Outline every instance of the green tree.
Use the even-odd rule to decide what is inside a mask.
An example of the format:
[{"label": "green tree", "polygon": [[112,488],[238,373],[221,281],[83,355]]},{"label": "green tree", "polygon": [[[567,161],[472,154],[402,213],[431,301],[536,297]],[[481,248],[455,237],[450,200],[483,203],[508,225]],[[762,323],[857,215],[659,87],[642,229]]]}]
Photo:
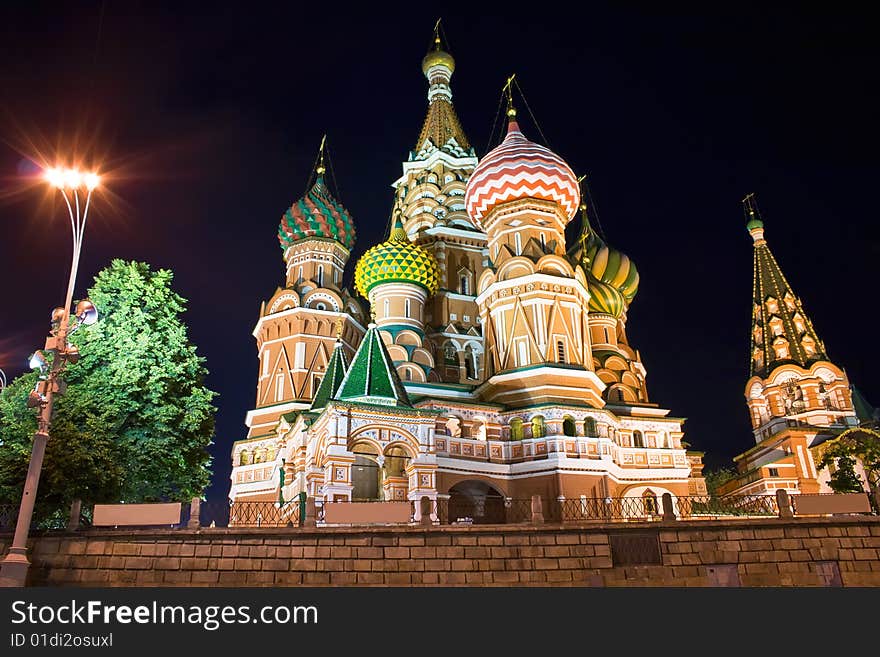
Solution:
[{"label": "green tree", "polygon": [[861,480],[855,471],[854,467],[856,463],[855,459],[849,456],[839,456],[837,460],[836,470],[830,475],[829,485],[835,493],[857,493],[865,491]]},{"label": "green tree", "polygon": [[706,484],[707,490],[710,495],[715,495],[720,487],[724,484],[737,477],[737,473],[734,469],[720,467],[714,470],[704,471],[704,477]]},{"label": "green tree", "polygon": [[[214,434],[214,393],[203,384],[207,372],[180,319],[187,301],[171,289],[173,274],[168,270],[152,271],[147,263],[115,260],[97,275],[88,296],[100,311],[100,321],[73,334],[70,340],[80,348],[81,360],[67,368],[64,377],[68,384],[66,395],[56,398],[55,413],[38,495],[42,501],[64,503],[76,496],[89,502],[183,500],[200,494],[210,481],[210,457],[207,450]],[[4,392],[0,404],[0,494],[20,496],[36,424],[33,411],[25,408],[25,399],[35,380],[33,373],[20,377]]]},{"label": "green tree", "polygon": [[[880,495],[880,433],[872,429],[863,427],[857,427],[845,431],[825,448],[817,468],[822,469],[836,462],[839,470],[840,459],[850,459],[859,461],[863,467],[869,487],[873,494],[875,501]],[[859,490],[863,490],[860,486]]]}]

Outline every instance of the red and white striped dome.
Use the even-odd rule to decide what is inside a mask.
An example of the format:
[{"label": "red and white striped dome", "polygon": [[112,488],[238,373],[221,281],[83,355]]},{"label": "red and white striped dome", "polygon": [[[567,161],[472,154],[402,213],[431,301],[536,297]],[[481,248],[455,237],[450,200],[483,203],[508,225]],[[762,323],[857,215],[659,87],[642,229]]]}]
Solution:
[{"label": "red and white striped dome", "polygon": [[465,200],[467,212],[472,221],[482,228],[482,219],[496,206],[509,201],[522,198],[535,198],[558,203],[570,222],[578,209],[581,197],[577,178],[567,163],[547,148],[530,141],[523,135],[515,121],[511,121],[504,141],[484,157],[474,170],[467,184]]}]

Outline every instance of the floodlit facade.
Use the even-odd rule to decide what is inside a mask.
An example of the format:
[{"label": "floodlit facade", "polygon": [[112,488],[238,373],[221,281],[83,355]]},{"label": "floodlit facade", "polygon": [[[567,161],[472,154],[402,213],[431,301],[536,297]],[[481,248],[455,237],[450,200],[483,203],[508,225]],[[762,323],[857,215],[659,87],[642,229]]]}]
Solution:
[{"label": "floodlit facade", "polygon": [[[286,263],[286,282],[263,307],[255,331],[260,362],[256,407],[247,414],[248,437],[234,443],[231,500],[289,501],[302,492],[322,501],[456,499],[477,522],[486,502],[540,495],[546,500],[633,497],[655,511],[660,497],[704,494],[701,454],[685,449],[681,419],[650,400],[646,385],[647,372],[626,334],[627,312],[638,290],[639,274],[630,258],[609,245],[589,224],[577,176],[560,156],[527,138],[510,103],[507,132],[501,144],[478,160],[453,107],[451,81],[456,64],[438,38],[421,65],[429,84],[427,118],[394,186],[392,218],[387,240],[370,248],[356,264],[353,283],[360,298],[341,286],[355,231],[351,214],[327,191],[319,165],[313,188],[284,215],[279,233]],[[582,232],[575,244],[566,244],[565,227],[580,217]]]}]

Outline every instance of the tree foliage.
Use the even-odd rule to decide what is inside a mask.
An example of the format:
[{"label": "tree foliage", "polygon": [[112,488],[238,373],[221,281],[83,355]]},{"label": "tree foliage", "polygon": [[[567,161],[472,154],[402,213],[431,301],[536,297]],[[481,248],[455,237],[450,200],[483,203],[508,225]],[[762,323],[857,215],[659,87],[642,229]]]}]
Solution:
[{"label": "tree foliage", "polygon": [[710,495],[715,495],[720,487],[738,476],[735,469],[721,467],[714,470],[704,471],[703,475],[705,480],[707,490]]},{"label": "tree foliage", "polygon": [[[186,327],[180,319],[187,301],[171,289],[173,274],[168,270],[154,271],[145,263],[116,260],[98,274],[88,296],[100,311],[100,321],[73,334],[70,341],[80,348],[81,361],[66,368],[67,393],[57,398],[38,495],[42,501],[64,503],[76,497],[90,502],[183,500],[200,494],[210,481],[210,457],[207,450],[214,434],[214,393],[204,386],[205,364],[187,338]],[[33,388],[35,374],[26,374],[12,382],[0,399],[0,497],[20,496],[36,426],[35,411],[24,407],[28,392]]]},{"label": "tree foliage", "polygon": [[[853,461],[847,466],[852,470],[856,460],[862,464],[870,489],[875,492],[880,488],[880,433],[868,428],[860,427],[847,430],[831,443],[826,448],[818,465],[819,470],[834,464],[838,469],[832,476],[830,484],[836,492],[842,492],[834,488],[834,478],[841,470],[841,462],[846,466],[848,461]],[[847,473],[839,476],[842,481],[850,477]],[[858,479],[853,469],[852,475]],[[864,490],[860,485],[858,491]]]},{"label": "tree foliage", "polygon": [[856,460],[849,456],[841,456],[837,458],[836,470],[830,475],[829,485],[835,493],[858,493],[864,491],[863,483],[855,471]]}]

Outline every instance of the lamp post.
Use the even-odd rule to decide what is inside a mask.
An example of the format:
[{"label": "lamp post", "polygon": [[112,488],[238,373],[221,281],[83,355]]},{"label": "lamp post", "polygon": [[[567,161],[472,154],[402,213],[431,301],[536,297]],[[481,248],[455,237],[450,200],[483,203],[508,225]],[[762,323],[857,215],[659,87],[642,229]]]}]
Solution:
[{"label": "lamp post", "polygon": [[[101,181],[96,173],[83,173],[76,169],[54,169],[45,172],[45,179],[61,192],[68,209],[73,239],[72,260],[64,306],[54,309],[51,316],[51,329],[43,350],[38,350],[31,356],[29,364],[32,369],[40,371],[40,377],[27,402],[28,407],[39,408],[38,427],[34,435],[32,452],[21,501],[13,542],[7,554],[0,564],[0,587],[24,587],[30,563],[27,557],[27,539],[52,418],[54,396],[63,394],[66,385],[61,376],[67,363],[75,363],[80,357],[76,347],[68,342],[68,337],[81,326],[93,324],[97,319],[97,310],[89,300],[83,300],[78,303],[72,317],[70,311],[86,221],[92,194]],[[82,192],[86,193],[82,204]],[[46,356],[52,354],[51,360]]]}]

